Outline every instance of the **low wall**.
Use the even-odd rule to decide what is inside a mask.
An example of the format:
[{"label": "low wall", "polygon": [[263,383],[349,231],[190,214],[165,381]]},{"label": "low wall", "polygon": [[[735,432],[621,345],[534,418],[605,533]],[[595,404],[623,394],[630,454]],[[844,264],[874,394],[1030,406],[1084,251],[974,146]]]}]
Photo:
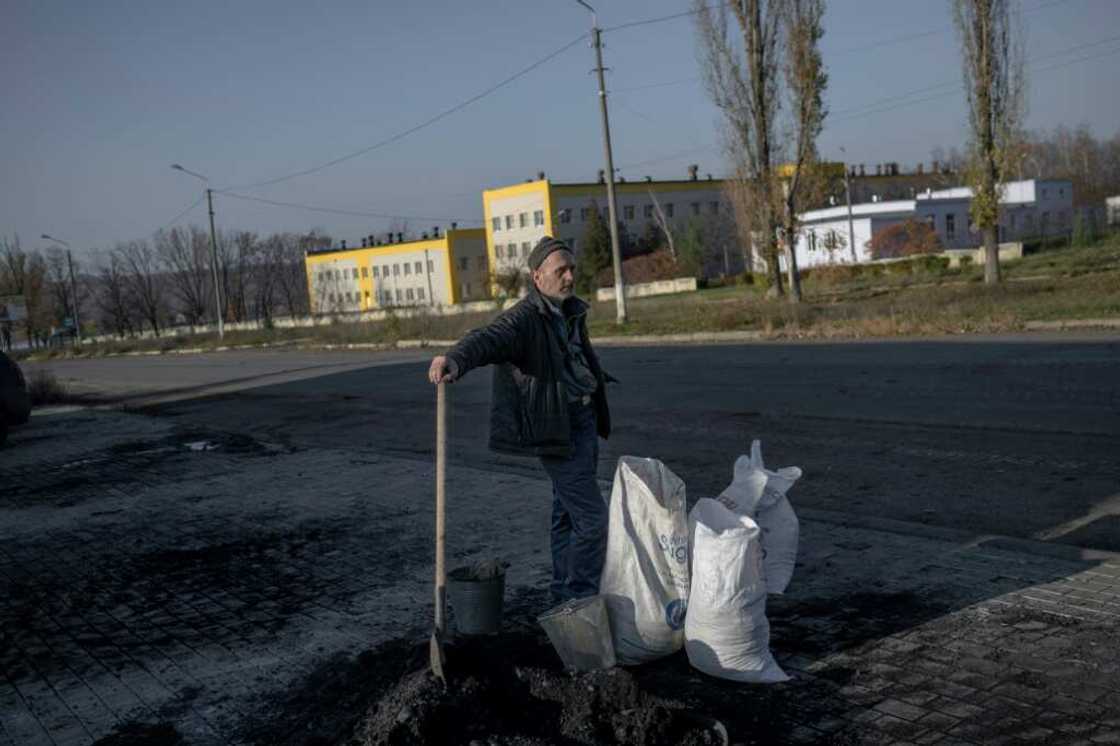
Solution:
[{"label": "low wall", "polygon": [[[410,318],[420,316],[451,316],[464,314],[492,312],[509,306],[516,302],[517,298],[501,303],[493,300],[469,302],[455,305],[398,307],[391,310],[377,310],[362,312],[344,312],[306,316],[273,318],[272,324],[273,328],[309,328],[319,326],[328,326],[335,323],[354,323],[384,321],[391,316],[399,318]],[[160,337],[190,336],[218,332],[215,324],[172,326],[160,330]],[[254,331],[266,328],[263,321],[230,322],[223,325],[226,331]],[[120,339],[115,335],[98,335],[84,338],[89,341],[99,342]],[[156,337],[149,328],[131,336],[131,338],[150,339]]]},{"label": "low wall", "polygon": [[[979,247],[972,249],[952,249],[944,251],[940,254],[949,258],[951,267],[959,267],[962,257],[970,257],[973,263],[978,265],[984,263],[984,247]],[[999,244],[999,261],[1021,259],[1023,255],[1023,242],[1007,242]]]},{"label": "low wall", "polygon": [[[674,279],[635,284],[627,284],[624,288],[626,298],[641,297],[670,294],[685,292],[692,292],[697,290],[697,282],[695,277],[685,277]],[[597,289],[596,300],[601,302],[614,300],[615,296],[615,289],[611,287]]]}]

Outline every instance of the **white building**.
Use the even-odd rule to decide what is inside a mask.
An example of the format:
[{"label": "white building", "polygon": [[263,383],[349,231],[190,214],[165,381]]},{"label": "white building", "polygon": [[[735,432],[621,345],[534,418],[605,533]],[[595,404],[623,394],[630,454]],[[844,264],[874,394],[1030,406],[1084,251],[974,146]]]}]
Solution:
[{"label": "white building", "polygon": [[[945,249],[962,249],[979,247],[982,237],[971,229],[969,213],[972,195],[971,187],[959,187],[945,190],[928,190],[914,199],[856,204],[851,206],[851,232],[854,236],[854,253],[849,235],[848,207],[840,206],[805,212],[800,217],[800,230],[796,242],[798,267],[808,267],[815,265],[872,261],[869,241],[879,231],[910,219],[924,221],[932,225]],[[1072,183],[1067,180],[1030,180],[1005,183],[1001,199],[999,241],[1006,242],[1068,232],[1072,225]]]}]

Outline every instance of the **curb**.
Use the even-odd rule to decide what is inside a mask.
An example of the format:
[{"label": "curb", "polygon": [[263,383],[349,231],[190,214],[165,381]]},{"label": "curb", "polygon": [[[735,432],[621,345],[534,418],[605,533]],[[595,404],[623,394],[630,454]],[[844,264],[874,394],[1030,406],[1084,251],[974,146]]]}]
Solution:
[{"label": "curb", "polygon": [[763,331],[745,330],[726,332],[707,332],[680,334],[652,335],[602,336],[593,339],[593,344],[598,347],[619,347],[676,344],[686,344],[735,343],[765,340],[766,335]]},{"label": "curb", "polygon": [[1120,552],[1116,552],[995,534],[979,534],[965,530],[927,525],[913,522],[843,513],[818,509],[796,508],[799,517],[810,521],[918,537],[941,541],[957,545],[962,548],[988,548],[1044,556],[1060,560],[1077,562],[1110,561],[1120,560]]},{"label": "curb", "polygon": [[1102,318],[1098,319],[1074,319],[1058,321],[1025,321],[1024,329],[1031,331],[1057,331],[1069,329],[1098,328],[1104,328],[1115,329],[1120,328],[1120,318]]}]

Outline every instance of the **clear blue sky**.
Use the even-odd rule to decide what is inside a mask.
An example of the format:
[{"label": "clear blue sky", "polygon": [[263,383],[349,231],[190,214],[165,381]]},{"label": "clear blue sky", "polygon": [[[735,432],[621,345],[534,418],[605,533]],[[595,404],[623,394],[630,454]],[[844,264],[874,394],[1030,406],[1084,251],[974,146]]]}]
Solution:
[{"label": "clear blue sky", "polygon": [[[198,198],[203,184],[168,167],[173,161],[206,175],[216,189],[254,183],[313,167],[378,142],[483,91],[587,31],[589,16],[574,0],[497,0],[477,3],[261,0],[170,2],[6,0],[0,39],[0,235],[19,234],[26,248],[44,246],[38,235],[49,232],[83,251],[150,235]],[[481,220],[481,189],[524,179],[542,170],[558,181],[592,180],[603,159],[590,48],[582,42],[490,96],[394,144],[313,174],[243,193],[266,199],[366,212],[443,218],[408,221],[417,232],[452,219]],[[841,160],[841,144],[852,162],[928,162],[932,147],[959,145],[965,137],[965,108],[959,92],[901,107],[897,104],[949,92],[961,77],[947,0],[830,0],[823,49],[831,78],[828,99],[833,113],[820,144],[825,157]],[[613,31],[604,35],[616,163],[626,177],[682,178],[689,162],[717,175],[725,172],[716,135],[717,117],[699,82],[695,31],[690,18]],[[1028,128],[1087,123],[1099,137],[1120,129],[1116,71],[1120,66],[1120,4],[1115,0],[1024,0],[1030,77]],[[350,240],[389,228],[388,219],[326,215],[217,196],[218,226],[267,232],[318,227]],[[599,22],[605,27],[689,10],[686,0],[598,0]],[[182,219],[202,225],[206,213],[200,205]],[[889,110],[868,114],[868,107],[884,99]],[[896,96],[927,88],[906,100]]]}]

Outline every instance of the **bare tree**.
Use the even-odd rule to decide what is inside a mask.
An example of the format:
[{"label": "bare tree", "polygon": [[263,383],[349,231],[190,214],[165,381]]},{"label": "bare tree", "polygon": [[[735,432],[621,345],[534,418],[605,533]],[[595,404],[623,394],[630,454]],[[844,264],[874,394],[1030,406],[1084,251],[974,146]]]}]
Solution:
[{"label": "bare tree", "polygon": [[46,297],[45,286],[46,264],[39,252],[25,252],[22,248],[18,234],[9,239],[0,236],[0,295],[23,295],[27,314],[25,322],[25,329],[29,346],[43,343],[53,315]]},{"label": "bare tree", "polygon": [[118,258],[123,271],[124,283],[130,303],[135,305],[156,336],[160,335],[162,318],[165,310],[162,294],[164,277],[162,273],[157,254],[145,240],[138,240],[120,244],[114,251]]},{"label": "bare tree", "polygon": [[194,325],[202,323],[208,314],[208,309],[213,309],[213,295],[211,278],[209,233],[196,225],[189,228],[173,228],[170,232],[160,231],[155,235],[155,245],[161,261],[168,271],[167,279],[172,293],[178,302],[179,309],[184,315],[188,324]]},{"label": "bare tree", "polygon": [[1018,151],[1016,144],[1023,112],[1024,84],[1023,56],[1020,31],[1012,13],[1012,0],[951,0],[955,25],[962,47],[963,73],[970,114],[969,181],[973,189],[971,212],[973,222],[982,233],[985,253],[985,283],[992,284],[1000,282],[997,229],[999,221],[1001,183],[1014,167],[1013,161]]},{"label": "bare tree", "polygon": [[113,331],[120,337],[135,334],[134,309],[129,299],[126,284],[126,273],[119,255],[115,252],[111,252],[99,268],[97,278],[98,289],[95,295],[95,304],[98,311],[100,325]]},{"label": "bare tree", "polygon": [[44,250],[45,276],[45,288],[50,300],[50,314],[53,324],[57,324],[66,319],[74,319],[74,302],[71,285],[69,281],[69,267],[67,254],[65,250],[53,246]]},{"label": "bare tree", "polygon": [[309,313],[309,297],[308,278],[305,266],[305,251],[316,247],[315,240],[321,240],[317,235],[313,238],[303,237],[290,233],[280,234],[275,254],[272,259],[276,266],[276,277],[277,287],[283,299],[286,313],[292,317]]},{"label": "bare tree", "polygon": [[244,321],[248,316],[248,298],[252,281],[253,265],[257,259],[258,247],[257,234],[245,231],[238,231],[234,235],[230,260],[229,277],[229,294],[226,298],[226,306],[229,314],[234,321]]},{"label": "bare tree", "polygon": [[[734,168],[735,186],[728,195],[737,202],[735,212],[747,223],[752,251],[760,254],[772,279],[774,292],[782,293],[781,273],[777,258],[776,237],[780,212],[779,187],[775,172],[775,126],[780,105],[778,68],[784,0],[746,0],[729,4],[709,5],[707,0],[694,0],[703,61],[702,67],[708,93],[723,115],[726,147]],[[736,29],[731,30],[732,16]]]},{"label": "bare tree", "polygon": [[826,111],[823,104],[823,95],[828,79],[823,66],[819,45],[823,32],[822,22],[824,11],[824,0],[787,0],[785,31],[786,68],[785,76],[792,120],[792,152],[784,190],[784,242],[786,248],[790,298],[794,303],[802,300],[796,253],[798,226],[797,216],[802,204],[813,202],[823,185],[818,173],[816,141],[822,129]]}]

